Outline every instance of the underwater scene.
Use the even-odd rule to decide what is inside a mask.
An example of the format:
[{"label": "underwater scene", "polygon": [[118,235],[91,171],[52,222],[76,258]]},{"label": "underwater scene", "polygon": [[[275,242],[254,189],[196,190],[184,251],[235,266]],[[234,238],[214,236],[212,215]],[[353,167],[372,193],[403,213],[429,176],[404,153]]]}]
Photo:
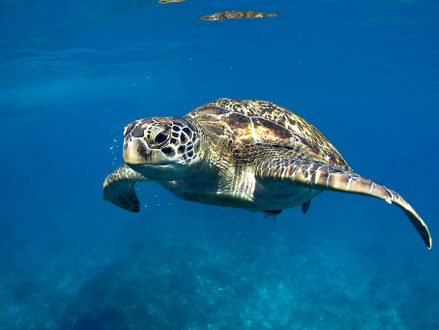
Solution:
[{"label": "underwater scene", "polygon": [[[427,329],[439,329],[439,214],[437,167],[439,163],[439,2],[432,0],[379,0],[363,1],[331,0],[264,1],[194,0],[111,0],[61,1],[0,0],[0,329]],[[168,124],[201,106],[222,98],[271,101],[256,104],[251,118],[248,102],[231,110],[223,101],[179,124]],[[161,117],[140,126],[125,125],[146,117]],[[137,148],[131,148],[124,134],[139,140]],[[105,180],[125,162],[129,164]]]}]

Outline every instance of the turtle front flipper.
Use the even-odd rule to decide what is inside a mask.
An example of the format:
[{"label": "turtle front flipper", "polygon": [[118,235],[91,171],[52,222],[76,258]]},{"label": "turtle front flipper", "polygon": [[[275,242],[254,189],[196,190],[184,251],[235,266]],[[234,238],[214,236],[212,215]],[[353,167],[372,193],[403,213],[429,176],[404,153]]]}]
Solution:
[{"label": "turtle front flipper", "polygon": [[133,212],[139,212],[139,206],[140,204],[134,189],[134,184],[139,181],[143,181],[147,180],[144,176],[130,168],[127,164],[124,164],[107,176],[103,184],[103,194],[104,200],[107,200],[124,209]]},{"label": "turtle front flipper", "polygon": [[256,175],[261,178],[268,179],[288,180],[295,184],[316,189],[328,190],[332,190],[366,195],[382,199],[391,204],[392,202],[401,207],[422,238],[429,249],[431,248],[431,239],[430,234],[426,225],[414,209],[397,193],[373,181],[363,177],[351,171],[344,170],[327,164],[310,160],[285,157],[263,161],[257,168]]}]

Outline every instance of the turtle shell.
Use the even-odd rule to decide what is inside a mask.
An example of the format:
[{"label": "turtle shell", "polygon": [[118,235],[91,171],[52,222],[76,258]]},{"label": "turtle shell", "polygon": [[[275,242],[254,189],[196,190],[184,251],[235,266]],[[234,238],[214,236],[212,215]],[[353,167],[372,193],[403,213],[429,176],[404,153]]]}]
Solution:
[{"label": "turtle shell", "polygon": [[209,131],[215,131],[216,135],[224,136],[237,144],[241,143],[245,144],[256,145],[262,148],[266,146],[274,147],[284,147],[295,152],[298,157],[318,161],[347,170],[352,170],[337,150],[320,131],[304,119],[286,108],[267,101],[257,100],[243,100],[224,98],[212,102],[199,107],[185,115]]}]

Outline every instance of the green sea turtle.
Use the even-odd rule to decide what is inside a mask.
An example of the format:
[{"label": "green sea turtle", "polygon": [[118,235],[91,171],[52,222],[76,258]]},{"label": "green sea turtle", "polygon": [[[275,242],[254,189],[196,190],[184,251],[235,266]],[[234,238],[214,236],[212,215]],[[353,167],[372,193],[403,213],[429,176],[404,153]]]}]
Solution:
[{"label": "green sea turtle", "polygon": [[427,226],[413,208],[397,193],[373,181],[356,174],[322,133],[304,119],[285,108],[267,101],[255,100],[220,99],[194,109],[183,117],[154,117],[141,119],[128,124],[124,129],[123,155],[125,163],[106,178],[103,187],[103,198],[129,211],[139,212],[139,204],[134,188],[135,183],[141,181],[155,181],[181,198],[202,203],[242,208],[276,214],[285,209],[302,204],[303,213],[307,210],[313,197],[325,190],[330,190],[361,194],[376,197],[397,205],[404,211],[429,248],[431,247],[431,239]]},{"label": "green sea turtle", "polygon": [[158,3],[160,4],[164,4],[173,3],[185,1],[186,0],[159,0]]},{"label": "green sea turtle", "polygon": [[211,21],[223,21],[227,19],[250,18],[256,18],[271,17],[280,16],[279,14],[275,13],[266,13],[254,11],[238,10],[232,10],[230,11],[222,11],[212,14],[199,17],[199,19]]}]

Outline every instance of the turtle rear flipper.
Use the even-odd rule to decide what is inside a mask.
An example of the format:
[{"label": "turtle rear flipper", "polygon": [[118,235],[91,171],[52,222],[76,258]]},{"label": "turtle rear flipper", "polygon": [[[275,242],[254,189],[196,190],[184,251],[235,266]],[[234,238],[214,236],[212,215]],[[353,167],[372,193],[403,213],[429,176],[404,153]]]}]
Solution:
[{"label": "turtle rear flipper", "polygon": [[134,189],[134,184],[139,181],[144,181],[147,179],[139,173],[130,168],[127,164],[124,164],[109,175],[106,178],[103,185],[103,194],[104,200],[107,200],[124,209],[133,212],[139,212],[140,204]]},{"label": "turtle rear flipper", "polygon": [[286,157],[282,157],[263,161],[257,168],[256,175],[263,179],[269,179],[290,180],[292,184],[301,185],[307,187],[325,190],[331,190],[366,195],[382,199],[389,203],[394,203],[403,209],[429,249],[431,248],[431,238],[427,227],[421,218],[413,208],[397,193],[373,181],[363,177],[351,171],[344,170],[327,164],[310,160]]}]

